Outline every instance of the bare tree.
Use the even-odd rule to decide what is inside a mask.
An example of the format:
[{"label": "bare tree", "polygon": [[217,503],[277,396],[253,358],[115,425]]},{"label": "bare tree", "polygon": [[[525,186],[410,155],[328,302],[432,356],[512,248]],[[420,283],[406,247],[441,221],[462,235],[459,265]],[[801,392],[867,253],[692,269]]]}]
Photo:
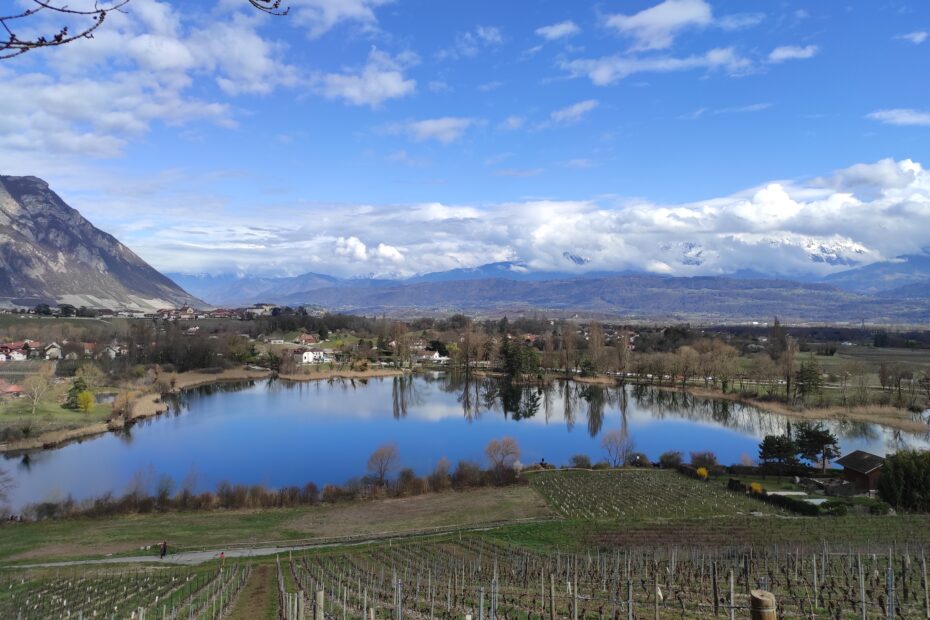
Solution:
[{"label": "bare tree", "polygon": [[397,465],[399,461],[399,455],[397,447],[395,443],[389,443],[378,447],[370,456],[367,467],[368,471],[377,477],[379,485],[384,486],[388,475]]},{"label": "bare tree", "polygon": [[601,444],[603,449],[607,452],[609,462],[614,467],[619,467],[625,463],[635,450],[635,444],[631,437],[622,429],[614,429],[604,434]]},{"label": "bare tree", "polygon": [[13,488],[14,484],[13,480],[6,470],[0,468],[0,505],[8,501],[10,492]]},{"label": "bare tree", "polygon": [[24,385],[24,389],[31,406],[31,414],[35,415],[38,406],[50,388],[54,371],[52,364],[44,364],[38,372],[25,380]]},{"label": "bare tree", "polygon": [[604,334],[602,326],[596,321],[592,321],[589,326],[588,347],[591,362],[593,363],[596,370],[600,371],[602,367],[604,343]]},{"label": "bare tree", "polygon": [[485,453],[493,469],[499,471],[513,467],[520,455],[520,450],[516,440],[510,437],[505,437],[500,440],[491,440],[487,445],[485,449]]},{"label": "bare tree", "polygon": [[[72,8],[60,0],[29,0],[32,6],[19,12],[8,15],[0,15],[0,38],[0,54],[0,60],[12,58],[38,48],[58,46],[78,40],[93,38],[95,31],[103,25],[110,13],[117,11],[121,12],[131,0],[115,0],[95,3],[93,8],[84,9]],[[21,31],[19,26],[24,26],[28,29],[30,23],[45,14],[55,15],[63,22],[69,22],[54,30],[54,34],[42,35],[37,34],[21,38],[16,33]],[[289,7],[282,8],[282,0],[246,0],[250,5],[258,10],[271,15],[287,15]]]},{"label": "bare tree", "polygon": [[576,329],[571,323],[565,323],[562,328],[560,341],[561,365],[564,370],[574,371],[577,365],[576,354],[575,355],[577,334]]}]

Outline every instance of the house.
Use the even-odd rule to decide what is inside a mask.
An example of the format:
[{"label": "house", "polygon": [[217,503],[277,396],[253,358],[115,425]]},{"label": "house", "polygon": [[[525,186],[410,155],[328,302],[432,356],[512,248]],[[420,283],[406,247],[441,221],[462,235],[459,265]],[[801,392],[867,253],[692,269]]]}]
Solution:
[{"label": "house", "polygon": [[23,395],[23,388],[17,385],[8,383],[0,378],[0,398],[17,398]]},{"label": "house", "polygon": [[318,343],[318,338],[312,334],[304,333],[300,333],[295,342],[302,345],[310,345]]},{"label": "house", "polygon": [[884,463],[884,458],[863,451],[857,450],[837,460],[836,463],[843,466],[843,478],[849,481],[862,491],[869,491],[877,489],[877,481]]},{"label": "house", "polygon": [[321,350],[297,350],[293,352],[297,361],[300,365],[307,365],[320,364],[332,361],[332,358],[328,356]]},{"label": "house", "polygon": [[61,347],[57,343],[53,342],[45,346],[44,351],[45,359],[50,360],[57,360],[61,358],[62,354]]},{"label": "house", "polygon": [[119,347],[114,345],[108,345],[98,354],[98,358],[102,358],[106,357],[112,360],[119,356],[121,353]]},{"label": "house", "polygon": [[417,353],[417,360],[421,363],[427,363],[442,364],[449,361],[449,357],[441,355],[438,351],[423,350]]}]

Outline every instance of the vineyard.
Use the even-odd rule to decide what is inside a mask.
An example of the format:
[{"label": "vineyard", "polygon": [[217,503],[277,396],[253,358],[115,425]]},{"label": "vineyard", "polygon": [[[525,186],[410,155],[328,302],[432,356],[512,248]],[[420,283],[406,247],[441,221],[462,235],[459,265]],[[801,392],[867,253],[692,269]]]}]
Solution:
[{"label": "vineyard", "polygon": [[446,620],[470,616],[477,620],[523,620],[560,618],[578,620],[748,618],[749,590],[760,588],[775,593],[781,618],[875,619],[928,617],[928,583],[923,548],[885,548],[881,554],[860,554],[824,545],[804,548],[785,547],[729,549],[710,552],[699,548],[598,550],[569,553],[556,550],[539,552],[470,534],[438,541],[372,545],[362,548],[264,558],[261,571],[243,563],[205,569],[171,569],[86,571],[79,569],[61,573],[7,576],[0,597],[0,617],[27,620],[38,618],[177,619],[247,617],[234,609],[237,596],[250,579],[272,580],[277,595],[270,616],[285,620],[313,618],[318,607],[328,619]]},{"label": "vineyard", "polygon": [[695,550],[645,550],[535,553],[518,547],[491,543],[479,537],[441,543],[418,543],[360,551],[277,560],[282,619],[291,620],[310,617],[315,606],[321,602],[325,618],[445,619],[470,617],[495,620],[566,618],[574,620],[636,619],[748,618],[749,590],[760,588],[775,593],[781,618],[928,618],[928,587],[923,550],[888,550],[884,555],[862,555],[825,548],[748,550],[711,553]]},{"label": "vineyard", "polygon": [[781,514],[777,508],[727,490],[720,485],[712,485],[668,471],[636,469],[617,471],[550,471],[530,474],[531,484],[540,492],[555,511],[567,518],[589,520],[644,520],[715,517],[752,513]]},{"label": "vineyard", "polygon": [[19,620],[77,618],[132,619],[137,620],[165,618],[194,619],[216,618],[223,614],[248,579],[251,567],[247,564],[233,564],[209,569],[137,569],[113,568],[105,570],[78,568],[28,575],[0,574],[0,618]]}]

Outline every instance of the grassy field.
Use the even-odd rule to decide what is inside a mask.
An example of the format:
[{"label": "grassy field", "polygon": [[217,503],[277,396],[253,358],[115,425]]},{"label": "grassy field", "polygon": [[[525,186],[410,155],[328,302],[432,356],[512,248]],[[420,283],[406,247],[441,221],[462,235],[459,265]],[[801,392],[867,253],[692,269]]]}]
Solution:
[{"label": "grassy field", "polygon": [[[59,404],[64,401],[70,382],[61,382],[54,385],[39,404],[34,415],[31,411],[32,407],[31,402],[26,397],[0,403],[0,436],[8,429],[18,429],[20,434],[34,436],[47,432],[72,429],[107,420],[112,413],[112,405],[108,403],[97,403],[88,413],[64,408]],[[97,392],[109,392],[110,388],[100,388]]]},{"label": "grassy field", "polygon": [[194,549],[220,549],[224,546],[285,541],[309,541],[336,537],[398,534],[435,528],[457,526],[464,527],[523,518],[546,517],[552,514],[538,494],[529,486],[514,486],[501,489],[483,489],[459,492],[452,491],[415,497],[367,502],[353,502],[304,508],[240,511],[226,511],[125,516],[106,519],[71,519],[46,522],[0,525],[0,561],[21,561],[138,553],[140,549],[167,539],[173,550]]},{"label": "grassy field", "polygon": [[273,566],[263,563],[254,567],[245,587],[227,617],[233,620],[276,620],[278,616],[278,608],[276,574]]}]

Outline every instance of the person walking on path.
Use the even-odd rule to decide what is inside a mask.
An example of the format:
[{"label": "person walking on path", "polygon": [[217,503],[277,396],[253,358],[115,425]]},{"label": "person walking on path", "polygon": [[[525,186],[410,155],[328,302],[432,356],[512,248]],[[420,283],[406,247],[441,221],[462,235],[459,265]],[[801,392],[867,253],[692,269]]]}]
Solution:
[{"label": "person walking on path", "polygon": [[160,550],[160,559],[164,559],[167,553],[167,543],[168,542],[164,541],[161,543]]}]

